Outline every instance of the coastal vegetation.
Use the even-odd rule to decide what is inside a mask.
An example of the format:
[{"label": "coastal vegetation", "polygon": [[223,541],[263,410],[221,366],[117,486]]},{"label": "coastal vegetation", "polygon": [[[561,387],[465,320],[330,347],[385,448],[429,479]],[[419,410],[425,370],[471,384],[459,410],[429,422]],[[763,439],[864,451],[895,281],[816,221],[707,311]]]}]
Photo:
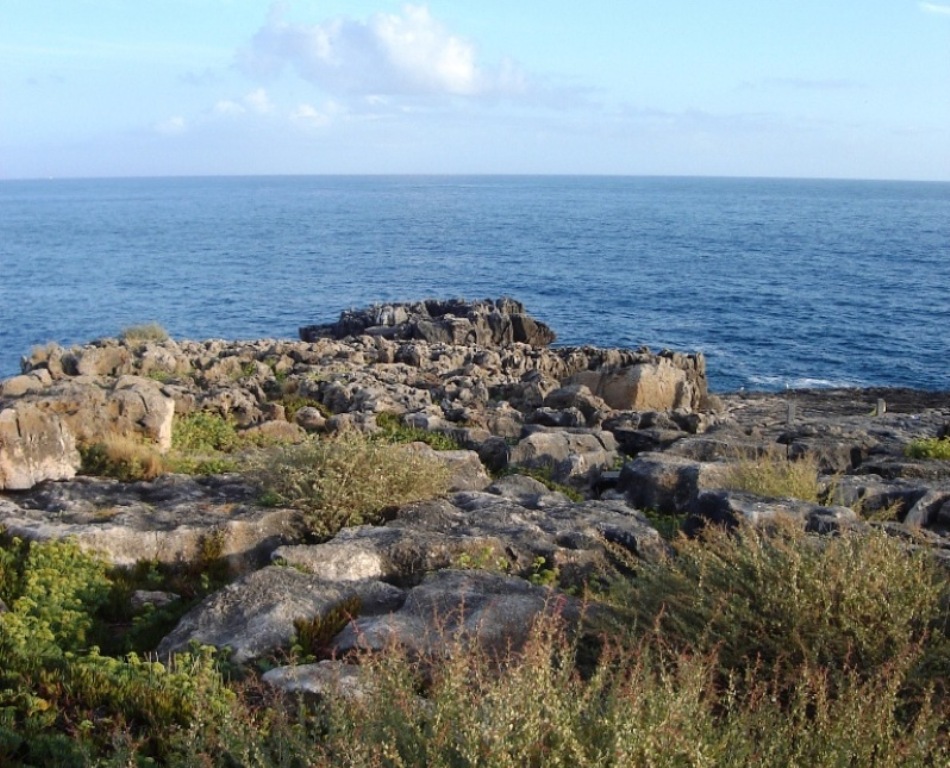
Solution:
[{"label": "coastal vegetation", "polygon": [[[678,538],[672,555],[635,575],[613,576],[607,589],[588,591],[589,620],[579,628],[555,616],[537,621],[523,650],[499,655],[466,640],[448,638],[456,650],[438,658],[413,658],[398,650],[360,656],[360,696],[332,693],[318,700],[278,694],[259,683],[260,669],[229,665],[226,654],[202,647],[161,661],[148,656],[148,645],[118,649],[114,636],[130,576],[121,576],[68,542],[28,544],[8,539],[0,552],[0,596],[8,609],[0,615],[0,759],[4,765],[412,766],[635,765],[937,765],[950,757],[948,738],[950,651],[947,580],[928,557],[881,533],[843,536],[821,542],[789,524],[767,533],[743,525],[735,534],[711,527],[699,539]],[[152,571],[153,587],[170,576]]]},{"label": "coastal vegetation", "polygon": [[311,531],[316,537],[329,538],[345,526],[379,522],[385,512],[411,502],[437,497],[448,489],[449,472],[444,465],[403,445],[376,440],[353,431],[346,431],[332,436],[304,441],[300,444],[277,446],[268,451],[253,454],[246,459],[245,467],[249,477],[261,487],[266,503],[297,508],[305,513]]},{"label": "coastal vegetation", "polygon": [[917,459],[950,460],[950,438],[945,437],[943,438],[922,438],[912,441],[905,450],[908,457]]},{"label": "coastal vegetation", "polygon": [[816,503],[821,500],[822,490],[819,480],[819,471],[817,459],[813,455],[808,454],[795,461],[790,461],[780,449],[773,448],[763,454],[749,456],[740,454],[731,462],[723,480],[723,487],[773,498],[791,498]]},{"label": "coastal vegetation", "polygon": [[[455,349],[454,337],[514,332],[496,302],[460,321],[460,304],[434,304],[423,328],[446,338],[408,343],[360,330],[359,315],[341,317],[338,341],[287,342],[126,344],[109,342],[44,352],[30,371],[5,383],[0,508],[9,535],[0,534],[0,766],[395,766],[940,765],[950,762],[950,586],[946,569],[946,464],[908,461],[905,449],[914,439],[946,432],[944,404],[936,400],[913,418],[869,411],[854,392],[836,404],[815,393],[791,420],[786,398],[709,396],[701,358],[625,350]],[[78,441],[87,477],[73,480]]]},{"label": "coastal vegetation", "polygon": [[120,338],[125,341],[132,343],[155,342],[163,342],[170,338],[166,329],[158,323],[154,322],[149,322],[130,326],[123,328],[120,333]]}]

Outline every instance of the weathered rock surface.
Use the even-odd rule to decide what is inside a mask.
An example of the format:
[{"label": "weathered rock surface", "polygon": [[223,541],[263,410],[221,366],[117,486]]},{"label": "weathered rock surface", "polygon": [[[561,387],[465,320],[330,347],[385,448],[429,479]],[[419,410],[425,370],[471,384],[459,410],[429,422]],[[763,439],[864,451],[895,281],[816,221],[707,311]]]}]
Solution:
[{"label": "weathered rock surface", "polygon": [[725,472],[729,466],[725,463],[700,462],[665,453],[646,453],[625,464],[620,473],[616,491],[623,496],[630,505],[639,509],[646,509],[668,514],[678,514],[690,511],[697,497],[705,490],[721,487]]},{"label": "weathered rock surface", "polygon": [[364,699],[369,694],[369,684],[359,667],[334,660],[324,660],[316,663],[279,667],[267,671],[261,678],[263,682],[286,693],[303,694],[319,699],[332,694],[355,700]]},{"label": "weathered rock surface", "polygon": [[805,530],[818,533],[831,533],[862,524],[855,512],[848,507],[834,506],[824,506],[794,499],[767,499],[753,494],[725,491],[707,491],[697,496],[690,506],[691,517],[686,521],[686,532],[694,532],[706,524],[734,526],[743,520],[756,525],[765,525],[779,518],[796,520],[801,522]]},{"label": "weathered rock surface", "polygon": [[[71,536],[120,565],[148,559],[169,563],[224,556],[242,577],[192,610],[160,647],[167,654],[195,642],[231,647],[238,662],[279,653],[291,642],[301,621],[324,629],[354,619],[331,643],[337,653],[398,642],[415,653],[442,653],[458,637],[502,647],[519,644],[533,619],[552,611],[576,617],[577,604],[556,591],[529,582],[577,584],[603,571],[622,546],[633,560],[663,557],[670,551],[642,511],[688,516],[686,531],[744,520],[767,526],[779,517],[791,518],[818,535],[866,525],[859,514],[896,515],[884,528],[950,563],[950,462],[911,460],[903,452],[910,440],[950,433],[950,394],[898,390],[794,391],[777,394],[708,395],[703,356],[639,349],[549,348],[553,333],[509,299],[495,302],[425,302],[344,313],[333,325],[301,331],[309,341],[97,342],[66,350],[51,344],[24,361],[23,374],[0,383],[0,528],[34,540]],[[393,421],[453,437],[465,450],[432,453],[454,474],[448,497],[407,505],[383,525],[348,528],[320,545],[307,544],[300,515],[290,510],[260,508],[256,491],[235,475],[196,479],[170,475],[146,484],[72,477],[79,463],[76,448],[116,431],[168,448],[174,419],[199,409],[221,414],[263,442],[304,440],[308,434],[353,429],[376,433]],[[828,495],[828,506],[752,496],[722,489],[726,469],[741,456],[816,457]],[[580,504],[521,474],[492,481],[486,470],[499,471],[540,468],[587,496]],[[274,685],[316,692],[335,675],[349,679],[349,669],[318,667],[307,684],[275,672]],[[169,601],[175,596],[141,594],[138,601]]]},{"label": "weathered rock surface", "polygon": [[256,504],[257,491],[237,476],[197,478],[169,474],[154,481],[125,484],[114,480],[81,477],[70,483],[46,483],[29,491],[0,497],[0,528],[27,541],[73,538],[85,549],[96,552],[115,565],[129,566],[141,561],[172,563],[224,558],[236,572],[266,563],[271,551],[282,544],[299,540],[305,531],[301,515],[293,510],[262,507]]},{"label": "weathered rock surface", "polygon": [[548,326],[531,317],[520,302],[505,297],[493,301],[429,300],[412,303],[383,304],[360,310],[349,310],[342,312],[338,321],[329,325],[308,326],[300,329],[300,338],[306,342],[326,337],[340,339],[350,336],[368,335],[405,340],[415,339],[432,343],[465,344],[496,346],[518,342],[536,346],[545,346],[555,341],[555,334]]},{"label": "weathered rock surface", "polygon": [[418,656],[446,655],[459,644],[476,643],[485,650],[496,653],[518,650],[525,643],[536,620],[543,615],[559,616],[571,624],[580,620],[581,610],[577,600],[514,577],[482,571],[446,569],[429,574],[421,584],[410,591],[401,609],[388,614],[354,619],[332,642],[332,650],[340,654],[356,650],[381,651],[395,644]]},{"label": "weathered rock surface", "polygon": [[72,434],[58,417],[48,414],[31,403],[17,403],[12,407],[0,409],[0,490],[7,489],[12,490],[25,489],[45,480],[65,480],[74,477],[80,464],[80,457]]},{"label": "weathered rock surface", "polygon": [[393,610],[403,600],[402,591],[379,582],[344,585],[329,583],[293,569],[269,566],[246,576],[210,596],[184,616],[174,631],[164,638],[156,651],[162,657],[185,650],[194,642],[231,650],[231,659],[239,663],[275,653],[290,646],[298,631],[297,622],[318,622],[336,614]]},{"label": "weathered rock surface", "polygon": [[560,494],[549,492],[540,482],[519,475],[501,479],[486,492],[459,492],[445,499],[407,505],[385,526],[362,526],[345,529],[328,542],[316,545],[283,546],[274,551],[273,558],[329,581],[356,581],[364,579],[381,579],[406,586],[418,581],[424,574],[444,568],[465,567],[503,571],[526,576],[538,571],[538,565],[572,583],[579,583],[605,566],[605,541],[627,548],[631,555],[649,560],[662,556],[667,548],[657,532],[641,514],[620,502],[592,500],[576,505]]}]

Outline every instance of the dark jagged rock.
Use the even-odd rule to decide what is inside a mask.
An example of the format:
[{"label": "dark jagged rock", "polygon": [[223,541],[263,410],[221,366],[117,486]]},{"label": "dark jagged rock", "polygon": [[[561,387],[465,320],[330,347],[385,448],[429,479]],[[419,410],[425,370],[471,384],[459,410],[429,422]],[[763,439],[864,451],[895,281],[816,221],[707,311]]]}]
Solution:
[{"label": "dark jagged rock", "polygon": [[430,299],[411,303],[382,304],[358,310],[344,310],[336,323],[301,327],[300,338],[305,341],[314,341],[321,338],[343,339],[351,336],[368,335],[403,340],[418,340],[433,343],[462,344],[476,344],[484,346],[500,346],[513,343],[524,343],[537,347],[548,346],[557,336],[547,325],[532,318],[521,303],[509,298],[500,298],[471,301]]}]

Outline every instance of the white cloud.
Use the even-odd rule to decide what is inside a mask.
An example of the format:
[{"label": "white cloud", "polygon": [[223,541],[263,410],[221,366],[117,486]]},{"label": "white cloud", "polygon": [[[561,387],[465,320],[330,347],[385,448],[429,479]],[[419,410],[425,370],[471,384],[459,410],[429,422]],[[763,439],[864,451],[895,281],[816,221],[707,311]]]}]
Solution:
[{"label": "white cloud", "polygon": [[919,7],[924,11],[929,13],[945,15],[950,15],[950,5],[944,5],[927,2],[920,2]]},{"label": "white cloud", "polygon": [[307,104],[301,104],[291,112],[290,118],[293,122],[308,127],[322,127],[326,126],[330,123],[331,119],[330,115],[317,109],[311,105]]},{"label": "white cloud", "polygon": [[452,33],[433,17],[425,5],[407,5],[398,13],[378,13],[363,21],[342,17],[315,24],[285,22],[278,8],[239,56],[244,70],[259,76],[274,76],[288,64],[303,78],[332,93],[351,95],[419,95],[434,94],[467,96],[516,92],[525,89],[526,78],[513,63],[506,62],[498,72],[478,65],[475,44]]},{"label": "white cloud", "polygon": [[154,129],[159,133],[168,136],[173,136],[183,134],[187,128],[187,124],[185,118],[180,116],[174,116],[157,124]]},{"label": "white cloud", "polygon": [[243,101],[244,105],[250,110],[259,114],[265,114],[273,110],[273,106],[265,89],[259,88],[245,95]]},{"label": "white cloud", "polygon": [[245,114],[249,112],[262,115],[274,111],[274,106],[266,90],[261,87],[246,94],[238,100],[232,99],[223,99],[216,102],[212,110],[215,115],[236,116]]}]

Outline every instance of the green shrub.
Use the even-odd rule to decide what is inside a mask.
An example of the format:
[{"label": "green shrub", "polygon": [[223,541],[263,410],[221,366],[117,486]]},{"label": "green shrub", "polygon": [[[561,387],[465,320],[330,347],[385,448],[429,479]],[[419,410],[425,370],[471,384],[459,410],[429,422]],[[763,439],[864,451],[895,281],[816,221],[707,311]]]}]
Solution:
[{"label": "green shrub", "polygon": [[740,457],[730,465],[723,480],[723,487],[773,498],[793,498],[815,503],[819,503],[822,497],[822,489],[818,480],[819,476],[817,459],[809,454],[795,461],[789,460],[779,449],[774,449],[761,456]]},{"label": "green shrub", "polygon": [[364,766],[618,766],[839,766],[936,765],[949,754],[941,731],[943,714],[924,706],[915,714],[906,713],[900,692],[907,666],[900,662],[868,681],[852,674],[834,687],[822,667],[805,665],[780,697],[770,671],[750,661],[747,690],[718,685],[716,653],[671,652],[644,643],[626,651],[608,644],[588,674],[577,672],[578,648],[554,619],[537,623],[524,650],[500,658],[486,649],[459,639],[441,659],[416,660],[395,651],[362,659],[366,696],[332,697],[327,702],[327,729],[315,765]]},{"label": "green shrub", "polygon": [[438,451],[457,450],[461,447],[456,440],[444,433],[407,426],[398,414],[390,412],[383,412],[376,415],[376,423],[380,429],[379,438],[395,444],[405,444],[415,442],[423,442]]},{"label": "green shrub", "polygon": [[111,633],[101,620],[114,588],[104,563],[69,540],[29,544],[7,538],[0,549],[0,592],[9,610],[0,613],[0,765],[89,765],[88,755],[108,753],[118,732],[134,737],[142,755],[160,756],[176,731],[200,716],[208,720],[218,716],[230,705],[234,695],[225,688],[214,656],[208,649],[193,655],[180,655],[164,664],[132,654],[117,658],[102,655],[92,642],[97,634]]},{"label": "green shrub", "polygon": [[233,451],[241,445],[241,439],[232,421],[218,414],[207,411],[196,411],[175,418],[173,425],[172,445],[177,451],[185,453],[209,453]]},{"label": "green shrub", "polygon": [[281,446],[257,454],[247,465],[248,474],[272,501],[303,510],[307,515],[313,532],[320,536],[332,536],[343,527],[378,521],[385,510],[412,502],[436,497],[446,492],[448,485],[448,470],[441,463],[433,461],[402,446],[376,442],[353,431],[322,439],[312,439],[297,445]]},{"label": "green shrub", "polygon": [[129,343],[154,342],[161,342],[169,339],[169,334],[160,324],[153,322],[144,324],[136,325],[123,328],[120,334],[121,339]]},{"label": "green shrub", "polygon": [[950,671],[948,610],[950,595],[949,583],[927,553],[909,551],[904,543],[876,530],[821,539],[805,534],[795,522],[778,522],[767,532],[744,523],[733,534],[719,527],[708,527],[699,539],[678,538],[674,541],[675,555],[655,565],[641,564],[635,581],[617,580],[619,603],[627,607],[640,632],[656,632],[665,644],[699,653],[716,651],[727,674],[741,674],[752,662],[793,680],[803,665],[832,672],[853,669],[869,674],[893,664],[896,658],[917,653],[920,669],[933,665]]},{"label": "green shrub", "polygon": [[923,438],[912,441],[905,449],[905,453],[909,458],[935,460],[950,460],[950,438]]}]

